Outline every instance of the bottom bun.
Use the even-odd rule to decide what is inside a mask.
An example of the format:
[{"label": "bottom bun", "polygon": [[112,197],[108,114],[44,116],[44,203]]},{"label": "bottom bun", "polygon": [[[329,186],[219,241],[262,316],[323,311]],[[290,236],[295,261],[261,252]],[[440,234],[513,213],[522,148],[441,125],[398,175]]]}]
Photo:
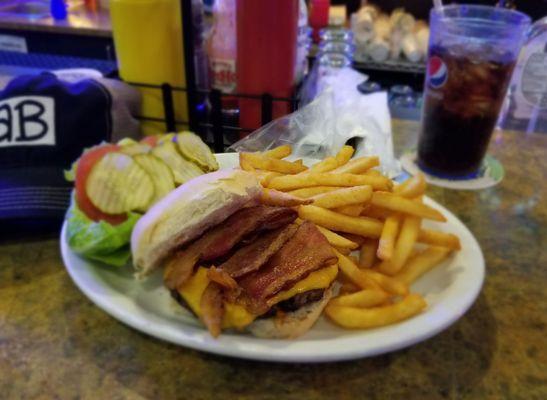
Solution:
[{"label": "bottom bun", "polygon": [[296,311],[284,313],[281,315],[256,320],[245,329],[255,336],[260,338],[279,339],[293,339],[306,333],[315,323],[331,298],[333,294],[332,286],[325,290],[321,299],[303,306]]}]

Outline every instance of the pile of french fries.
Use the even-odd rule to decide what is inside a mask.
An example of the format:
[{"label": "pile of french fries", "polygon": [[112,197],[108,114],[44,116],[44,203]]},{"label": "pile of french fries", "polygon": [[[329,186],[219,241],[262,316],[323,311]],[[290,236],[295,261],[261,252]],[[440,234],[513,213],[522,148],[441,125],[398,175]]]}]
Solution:
[{"label": "pile of french fries", "polygon": [[307,220],[315,223],[333,248],[338,258],[339,274],[339,293],[329,303],[325,309],[326,315],[335,323],[345,328],[360,329],[389,325],[411,317],[423,311],[427,305],[421,294],[410,293],[410,286],[421,276],[444,261],[452,252],[460,249],[460,239],[453,234],[422,228],[422,220],[427,219],[439,222],[446,222],[445,217],[437,210],[423,203],[422,199],[427,186],[423,175],[416,175],[398,186],[374,168],[379,166],[379,158],[374,156],[351,159],[355,150],[350,146],[344,146],[336,156],[327,158],[307,168],[301,160],[292,161],[283,160],[293,152],[290,146],[281,146],[262,153],[239,153],[240,168],[256,174],[264,188],[262,203],[273,205],[297,207],[299,216],[297,223]]}]

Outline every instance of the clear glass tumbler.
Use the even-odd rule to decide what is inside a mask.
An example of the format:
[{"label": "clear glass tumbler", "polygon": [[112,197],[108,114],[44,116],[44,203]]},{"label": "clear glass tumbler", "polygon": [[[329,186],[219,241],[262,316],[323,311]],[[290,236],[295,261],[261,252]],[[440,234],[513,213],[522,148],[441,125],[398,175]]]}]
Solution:
[{"label": "clear glass tumbler", "polygon": [[517,11],[485,6],[451,5],[430,11],[430,37],[427,70],[424,91],[424,101],[421,132],[418,145],[418,163],[422,169],[431,174],[451,178],[472,178],[478,171],[484,157],[520,51],[531,23],[530,17]]}]

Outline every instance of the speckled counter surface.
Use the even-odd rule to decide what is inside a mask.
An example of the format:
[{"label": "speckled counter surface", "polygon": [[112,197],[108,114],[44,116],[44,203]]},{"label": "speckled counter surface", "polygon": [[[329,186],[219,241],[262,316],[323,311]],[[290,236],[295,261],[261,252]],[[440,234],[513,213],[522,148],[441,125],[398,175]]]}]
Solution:
[{"label": "speckled counter surface", "polygon": [[[210,355],[165,343],[142,334],[123,325],[93,305],[80,293],[64,270],[56,239],[0,243],[0,399],[342,399],[547,399],[547,184],[547,136],[501,131],[493,139],[490,152],[502,162],[506,170],[505,180],[496,187],[481,191],[464,192],[431,188],[428,194],[457,214],[476,236],[482,247],[487,262],[487,277],[482,293],[470,311],[451,327],[428,341],[391,354],[349,362],[311,365],[274,364],[237,360]],[[394,121],[398,149],[414,144],[417,124]]]}]

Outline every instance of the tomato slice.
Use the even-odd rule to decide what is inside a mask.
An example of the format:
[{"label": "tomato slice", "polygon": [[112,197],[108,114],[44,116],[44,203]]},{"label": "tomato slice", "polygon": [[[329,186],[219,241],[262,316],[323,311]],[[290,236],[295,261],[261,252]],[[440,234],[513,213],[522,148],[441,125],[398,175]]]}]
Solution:
[{"label": "tomato slice", "polygon": [[94,165],[106,154],[113,152],[119,151],[120,147],[116,145],[107,144],[98,146],[87,151],[82,155],[78,162],[75,181],[76,199],[79,208],[83,212],[91,219],[95,221],[103,220],[113,225],[117,225],[123,222],[127,219],[127,214],[108,214],[103,212],[93,205],[86,192],[86,181]]},{"label": "tomato slice", "polygon": [[143,143],[148,145],[152,147],[155,147],[159,139],[159,135],[150,135],[152,136],[147,136],[139,141],[141,142],[139,143]]}]

